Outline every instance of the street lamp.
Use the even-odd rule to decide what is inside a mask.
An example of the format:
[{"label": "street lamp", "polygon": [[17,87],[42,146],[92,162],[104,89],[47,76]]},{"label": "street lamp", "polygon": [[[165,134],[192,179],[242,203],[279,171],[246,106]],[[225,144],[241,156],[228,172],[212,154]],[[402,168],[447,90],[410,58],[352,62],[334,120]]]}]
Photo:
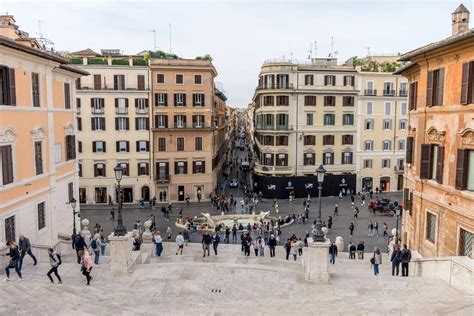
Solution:
[{"label": "street lamp", "polygon": [[401,210],[399,206],[396,211],[396,239],[395,244],[398,245],[399,243],[399,232],[398,228],[400,215],[401,214]]},{"label": "street lamp", "polygon": [[114,169],[116,179],[118,184],[117,188],[118,200],[118,212],[117,225],[114,231],[114,236],[123,236],[127,233],[126,229],[123,224],[122,213],[122,193],[121,189],[120,182],[122,179],[123,171],[123,167],[118,163]]},{"label": "street lamp", "polygon": [[315,227],[314,232],[314,241],[319,242],[325,242],[325,239],[324,234],[322,230],[321,209],[322,205],[321,197],[322,193],[322,186],[324,179],[326,171],[323,166],[324,165],[321,165],[316,169],[318,185],[319,197],[319,207],[318,216]]},{"label": "street lamp", "polygon": [[70,201],[69,203],[71,206],[73,210],[73,233],[72,237],[73,239],[75,235],[76,237],[77,232],[76,227],[76,214],[79,213],[75,211],[76,207],[76,203],[77,203],[76,199],[73,197]]}]

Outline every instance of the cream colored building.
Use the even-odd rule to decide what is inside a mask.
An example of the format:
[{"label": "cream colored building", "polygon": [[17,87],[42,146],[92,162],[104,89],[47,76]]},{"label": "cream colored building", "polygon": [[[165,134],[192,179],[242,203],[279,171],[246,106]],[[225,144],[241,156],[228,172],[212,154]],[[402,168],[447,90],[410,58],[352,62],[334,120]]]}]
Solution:
[{"label": "cream colored building", "polygon": [[[383,191],[398,191],[403,189],[403,184],[406,143],[408,124],[407,91],[408,91],[407,80],[401,76],[383,72],[364,72],[359,70],[359,84],[360,90],[357,111],[357,156],[356,160],[357,186],[358,191],[371,189],[375,191],[377,187]],[[383,62],[390,62],[385,55]],[[399,57],[393,57],[393,62]]]},{"label": "cream colored building", "polygon": [[101,204],[108,203],[111,198],[115,204],[117,200],[115,175],[113,169],[118,163],[125,169],[121,184],[123,191],[124,203],[135,203],[143,199],[147,201],[154,196],[151,162],[150,123],[150,70],[147,62],[140,56],[122,56],[118,50],[102,50],[100,54],[88,49],[71,53],[70,58],[78,67],[90,73],[88,77],[83,77],[76,83],[77,91],[77,97],[75,101],[77,105],[78,143],[78,152],[80,176],[79,202],[89,204]]},{"label": "cream colored building", "polygon": [[336,195],[342,190],[356,189],[355,162],[355,144],[356,128],[355,109],[357,102],[358,88],[357,71],[352,66],[339,66],[335,58],[314,58],[310,64],[296,64],[290,61],[273,61],[265,62],[261,69],[258,86],[253,98],[254,108],[255,147],[258,161],[254,168],[254,181],[258,185],[255,189],[262,192],[264,196],[285,198],[293,190],[297,196],[316,195],[317,189],[315,168],[323,163],[327,171],[323,195]]},{"label": "cream colored building", "polygon": [[20,232],[30,239],[31,243],[39,245],[54,245],[62,238],[72,236],[74,222],[79,228],[79,221],[68,202],[77,197],[78,179],[76,154],[75,97],[75,80],[87,73],[70,65],[67,60],[56,54],[42,49],[38,41],[19,29],[12,15],[1,15],[0,21],[0,247],[7,241],[17,241]]}]

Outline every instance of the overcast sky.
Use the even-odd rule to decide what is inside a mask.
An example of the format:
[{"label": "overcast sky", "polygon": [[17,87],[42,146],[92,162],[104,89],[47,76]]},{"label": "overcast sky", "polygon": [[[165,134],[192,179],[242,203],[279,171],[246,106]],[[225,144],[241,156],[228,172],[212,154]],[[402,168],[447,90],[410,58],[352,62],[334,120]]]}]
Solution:
[{"label": "overcast sky", "polygon": [[[153,35],[149,30],[157,29],[157,48],[169,51],[169,24],[172,24],[172,51],[185,59],[209,53],[219,74],[216,81],[221,82],[228,97],[228,105],[245,108],[251,100],[256,85],[261,64],[264,60],[285,57],[307,61],[311,43],[317,41],[317,57],[328,56],[331,50],[331,37],[334,37],[334,48],[340,63],[352,56],[366,56],[369,48],[372,54],[405,52],[420,46],[446,37],[451,34],[451,14],[459,4],[460,0],[424,1],[356,1],[320,0],[294,1],[265,1],[261,0],[247,1],[178,1],[145,0],[141,1],[84,0],[78,1],[0,0],[0,11],[13,14],[21,29],[37,37],[38,20],[42,20],[42,32],[45,37],[54,41],[56,50],[74,51],[89,48],[99,52],[101,48],[121,49],[127,55],[154,48]],[[463,4],[472,12],[473,0],[466,0]]]}]

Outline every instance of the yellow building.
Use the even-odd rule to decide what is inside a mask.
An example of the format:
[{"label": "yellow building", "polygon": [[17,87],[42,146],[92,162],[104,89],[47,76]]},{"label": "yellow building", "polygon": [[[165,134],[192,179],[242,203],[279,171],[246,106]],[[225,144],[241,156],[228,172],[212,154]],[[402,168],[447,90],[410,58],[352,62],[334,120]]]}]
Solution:
[{"label": "yellow building", "polygon": [[119,163],[124,170],[121,186],[123,191],[124,203],[136,203],[142,199],[147,201],[154,196],[153,183],[150,163],[151,159],[150,124],[150,72],[147,61],[141,56],[124,56],[117,50],[102,50],[100,54],[89,49],[72,53],[69,58],[80,68],[90,73],[88,77],[82,77],[76,84],[77,90],[78,150],[80,183],[79,194],[79,202],[89,204],[101,204],[108,203],[111,199],[115,204],[117,200],[116,183],[113,168]]},{"label": "yellow building", "polygon": [[78,178],[76,153],[75,100],[75,79],[88,73],[74,67],[66,60],[57,54],[43,50],[37,41],[18,28],[13,16],[3,15],[0,19],[0,197],[0,243],[10,240],[16,240],[21,232],[34,244],[48,245],[55,244],[59,238],[72,235],[73,218],[78,221],[68,203],[73,198],[77,199]]}]

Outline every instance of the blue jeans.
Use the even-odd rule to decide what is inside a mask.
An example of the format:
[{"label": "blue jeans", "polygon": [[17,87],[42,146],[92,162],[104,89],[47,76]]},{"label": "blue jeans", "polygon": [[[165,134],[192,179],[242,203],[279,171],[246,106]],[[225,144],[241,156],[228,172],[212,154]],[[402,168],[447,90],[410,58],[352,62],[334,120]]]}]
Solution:
[{"label": "blue jeans", "polygon": [[20,279],[21,277],[22,279],[21,271],[19,265],[19,261],[15,261],[13,264],[13,266],[10,265],[10,262],[5,268],[5,273],[8,279],[10,275],[10,271],[9,270],[14,267],[14,268],[16,272]]},{"label": "blue jeans", "polygon": [[163,248],[162,243],[157,243],[155,244],[156,250],[156,252],[157,256],[161,256],[161,254],[163,250]]},{"label": "blue jeans", "polygon": [[294,260],[295,261],[297,261],[297,254],[293,254]]},{"label": "blue jeans", "polygon": [[98,250],[99,251],[94,251],[95,255],[94,262],[95,264],[99,264],[100,251]]},{"label": "blue jeans", "polygon": [[264,255],[264,248],[263,247],[259,249],[259,255],[263,257]]},{"label": "blue jeans", "polygon": [[101,255],[104,256],[105,256],[106,248],[106,244],[104,241],[101,245]]},{"label": "blue jeans", "polygon": [[330,263],[335,264],[336,255],[335,254],[331,254]]},{"label": "blue jeans", "polygon": [[378,275],[379,273],[379,264],[374,264],[373,267],[374,271],[374,275]]}]

